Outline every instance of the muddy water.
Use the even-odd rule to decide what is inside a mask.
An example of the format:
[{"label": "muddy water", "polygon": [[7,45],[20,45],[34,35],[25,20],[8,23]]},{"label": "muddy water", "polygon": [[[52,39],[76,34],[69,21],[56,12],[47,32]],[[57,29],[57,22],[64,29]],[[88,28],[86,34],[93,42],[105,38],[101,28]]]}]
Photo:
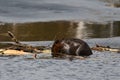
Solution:
[{"label": "muddy water", "polygon": [[65,38],[69,38],[73,37],[82,39],[91,38],[100,38],[115,37],[120,36],[120,22],[118,21],[114,22],[110,22],[102,24],[98,23],[90,22],[86,22],[82,21],[78,22],[66,21],[55,21],[53,22],[41,22],[31,23],[27,23],[5,24],[0,25],[0,41],[10,41],[10,37],[8,37],[7,32],[8,31],[9,31],[13,32],[18,39],[22,41],[51,41],[55,39]]}]

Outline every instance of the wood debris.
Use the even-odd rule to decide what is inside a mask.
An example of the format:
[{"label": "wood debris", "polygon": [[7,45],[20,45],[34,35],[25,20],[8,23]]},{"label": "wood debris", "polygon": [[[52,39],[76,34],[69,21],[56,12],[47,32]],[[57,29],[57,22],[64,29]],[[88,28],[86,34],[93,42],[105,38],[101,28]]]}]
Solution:
[{"label": "wood debris", "polygon": [[103,46],[96,44],[96,46],[91,48],[92,50],[103,51],[107,51],[120,53],[120,49],[118,48],[112,48],[109,46]]},{"label": "wood debris", "polygon": [[[12,32],[8,31],[8,35],[12,38],[11,39],[14,43],[15,44],[11,43],[0,43],[1,47],[0,45],[0,55],[8,55],[6,56],[13,55],[18,56],[23,55],[34,54],[35,59],[37,55],[37,54],[44,53],[52,54],[51,53],[51,48],[47,48],[47,46],[33,46],[21,43],[22,42],[19,42]],[[103,46],[96,44],[96,46],[91,48],[92,50],[103,51],[107,51],[120,53],[120,49],[118,48],[112,48],[109,46]],[[84,59],[87,57],[76,56],[64,54],[59,54],[61,55],[57,58],[68,58],[69,60],[78,59]]]},{"label": "wood debris", "polygon": [[42,46],[34,46],[36,47],[29,45],[20,43],[17,39],[12,32],[8,31],[8,34],[13,42],[16,42],[14,44],[10,43],[0,43],[2,46],[3,47],[0,47],[1,48],[0,51],[0,55],[23,55],[35,53],[34,54],[46,53],[50,53],[50,49],[46,48],[48,47]]}]

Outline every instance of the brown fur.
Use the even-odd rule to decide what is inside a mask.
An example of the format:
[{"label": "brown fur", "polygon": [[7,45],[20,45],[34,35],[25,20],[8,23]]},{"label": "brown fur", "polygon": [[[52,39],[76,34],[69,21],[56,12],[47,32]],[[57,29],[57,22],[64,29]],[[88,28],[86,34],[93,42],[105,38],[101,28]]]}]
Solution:
[{"label": "brown fur", "polygon": [[[88,56],[92,54],[92,52],[90,48],[87,43],[80,39],[76,39],[73,38],[69,39],[65,39],[57,40],[53,43],[52,50],[52,55],[53,57],[57,57],[63,54],[73,55],[82,56]],[[67,48],[64,47],[67,45]]]}]

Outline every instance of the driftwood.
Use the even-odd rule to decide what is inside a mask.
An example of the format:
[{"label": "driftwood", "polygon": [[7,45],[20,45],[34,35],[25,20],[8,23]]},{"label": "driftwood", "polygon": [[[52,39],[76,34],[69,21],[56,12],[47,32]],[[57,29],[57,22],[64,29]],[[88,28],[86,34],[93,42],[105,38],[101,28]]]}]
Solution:
[{"label": "driftwood", "polygon": [[36,47],[29,45],[20,43],[17,39],[12,32],[8,31],[8,34],[13,42],[16,42],[14,44],[10,43],[6,43],[5,45],[5,43],[1,43],[2,47],[0,47],[1,48],[0,51],[0,55],[21,55],[30,54],[34,53],[35,54],[34,57],[36,57],[36,54],[43,53],[48,53],[49,52],[50,54],[50,49],[48,47],[42,46],[34,46]]},{"label": "driftwood", "polygon": [[107,51],[120,53],[120,49],[118,48],[112,48],[109,46],[103,46],[96,44],[96,46],[91,48],[92,50],[103,51]]},{"label": "driftwood", "polygon": [[20,43],[16,38],[13,33],[12,34],[9,30],[8,33],[11,38],[15,43],[14,46],[9,47],[9,49],[22,50],[26,52],[31,52],[40,53],[41,51],[42,50],[46,47],[44,46],[38,46],[34,47],[30,45]]},{"label": "driftwood", "polygon": [[[26,44],[24,44],[17,40],[17,39],[14,35],[14,34],[9,31],[8,30],[8,34],[13,42],[14,42],[14,44],[12,43],[5,43],[7,44],[3,43],[0,44],[2,47],[0,47],[0,55],[8,55],[6,56],[12,55],[16,55],[14,56],[20,55],[33,54],[35,59],[37,56],[37,54],[44,53],[52,54],[51,53],[51,48],[49,48],[45,46],[33,46]],[[106,46],[96,45],[96,46],[91,48],[92,50],[103,51],[107,51],[116,52],[120,53],[120,49],[118,48],[111,48],[110,46]],[[66,58],[70,60],[77,59],[84,59],[87,57],[75,56],[71,55],[63,54],[58,53],[60,56],[56,58],[62,58],[60,59]]]}]

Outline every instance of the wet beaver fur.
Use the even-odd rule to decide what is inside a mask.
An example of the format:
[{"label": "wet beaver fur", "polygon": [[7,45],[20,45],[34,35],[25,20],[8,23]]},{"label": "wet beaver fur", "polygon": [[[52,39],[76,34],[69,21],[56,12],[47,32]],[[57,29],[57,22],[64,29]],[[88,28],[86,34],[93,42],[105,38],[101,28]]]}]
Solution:
[{"label": "wet beaver fur", "polygon": [[52,51],[52,56],[55,57],[59,57],[61,53],[62,54],[72,55],[79,56],[84,56],[82,57],[87,56],[88,56],[93,54],[90,48],[87,43],[80,39],[72,38],[68,39],[55,40],[54,44],[53,42]]}]

